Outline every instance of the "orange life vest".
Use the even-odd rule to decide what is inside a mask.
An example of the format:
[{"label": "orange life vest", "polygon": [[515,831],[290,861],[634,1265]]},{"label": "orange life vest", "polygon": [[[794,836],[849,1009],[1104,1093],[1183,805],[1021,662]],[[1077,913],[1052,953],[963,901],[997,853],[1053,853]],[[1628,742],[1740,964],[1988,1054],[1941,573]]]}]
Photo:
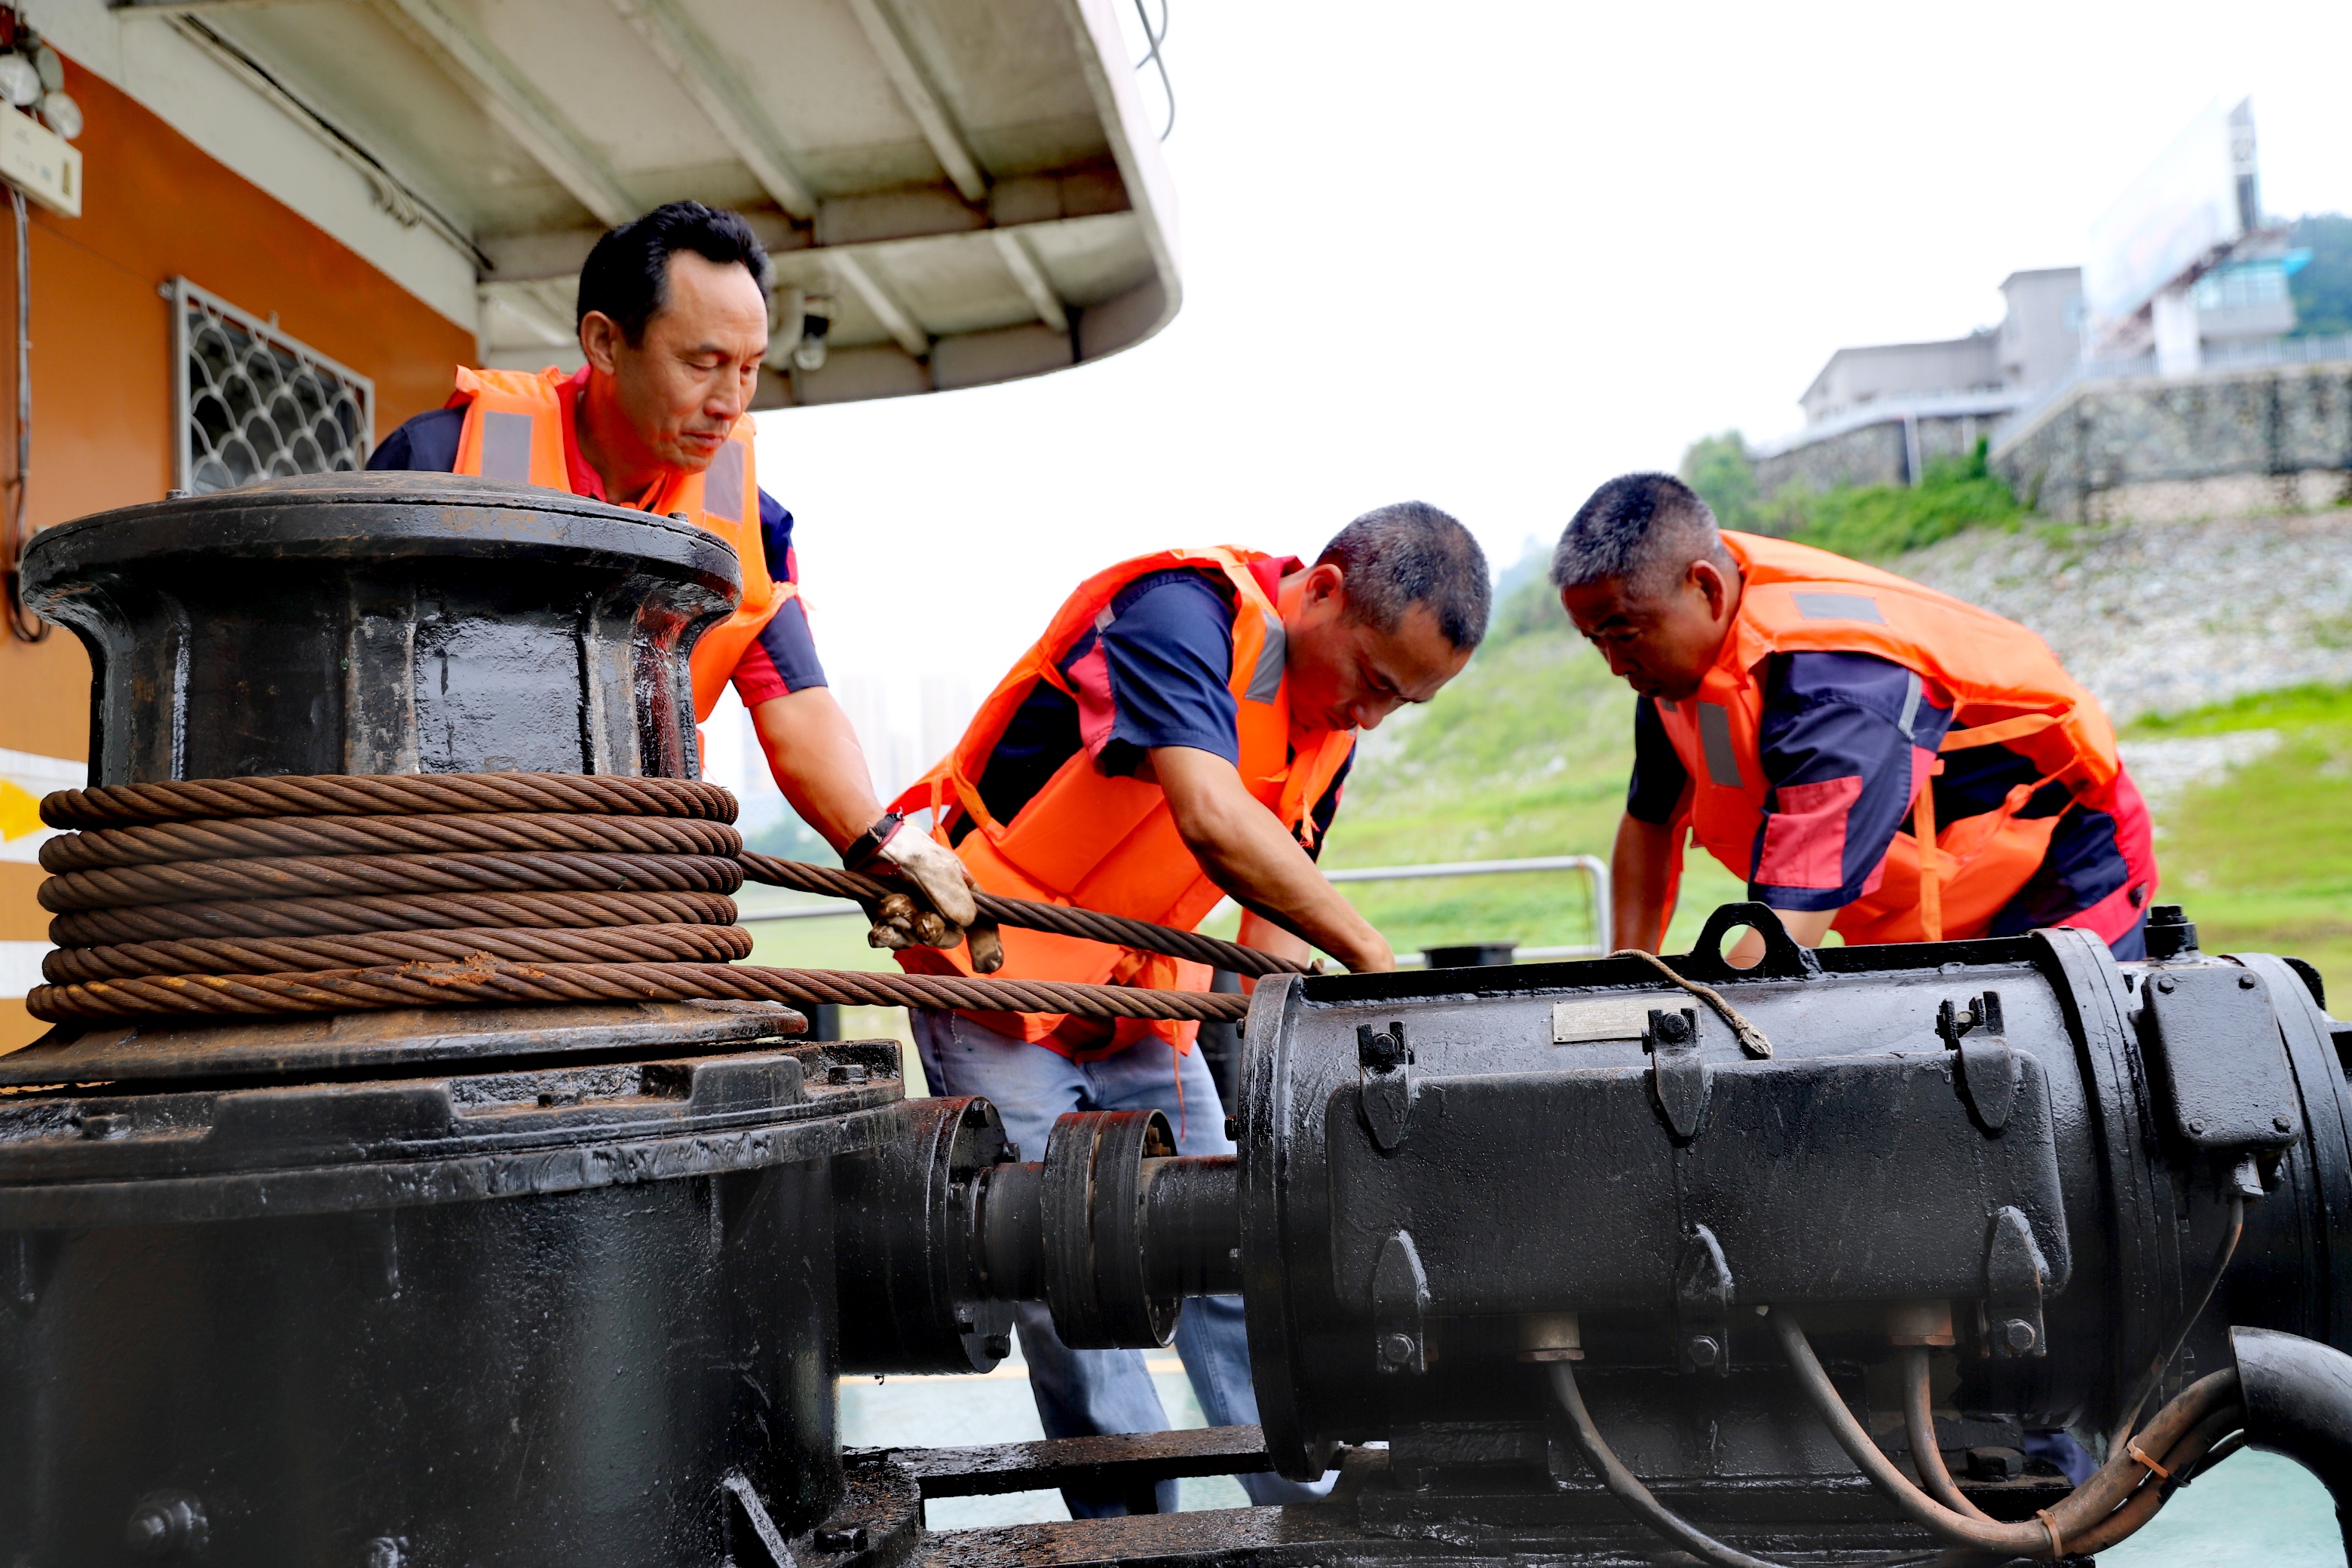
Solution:
[{"label": "orange life vest", "polygon": [[[634,503],[635,509],[666,516],[679,513],[733,545],[740,561],[743,594],[730,617],[706,631],[692,651],[690,662],[697,722],[707,720],[748,647],[796,590],[795,584],[773,582],[767,570],[754,464],[752,418],[746,413],[704,473],[671,475]],[[564,437],[566,374],[551,367],[538,374],[459,367],[450,405],[467,408],[454,471],[572,492]]]},{"label": "orange life vest", "polygon": [[[1305,844],[1314,841],[1313,811],[1353,748],[1354,731],[1291,731],[1281,612],[1250,567],[1270,556],[1230,547],[1171,550],[1120,563],[1083,583],[982,705],[957,746],[895,803],[904,812],[929,809],[938,837],[958,813],[972,826],[955,847],[978,884],[991,893],[1094,910],[1192,930],[1223,897],[1180,837],[1160,786],[1132,778],[1103,776],[1083,746],[1005,823],[992,817],[977,783],[1003,732],[1026,698],[1041,683],[1076,697],[1058,665],[1088,627],[1108,626],[1111,602],[1130,582],[1153,572],[1191,566],[1222,576],[1235,603],[1229,687],[1236,700],[1239,770],[1247,789]],[[1003,977],[1206,991],[1213,976],[1207,965],[1057,934],[1005,928]],[[1084,1057],[1106,1056],[1154,1034],[1187,1051],[1198,1029],[1193,1022],[1121,1020],[1108,1045]],[[1074,1055],[1054,1037],[1066,1015],[974,1015],[988,1026]],[[967,951],[912,948],[897,955],[909,970],[969,973]]]},{"label": "orange life vest", "polygon": [[[1695,841],[1745,881],[1751,876],[1769,786],[1759,765],[1764,661],[1776,652],[1833,651],[1872,654],[1908,668],[1926,684],[1922,695],[1954,710],[1940,752],[1999,743],[2030,759],[2042,778],[2012,788],[2000,807],[1937,829],[1928,782],[1942,763],[1923,749],[1914,749],[1912,830],[1896,834],[1874,879],[1832,923],[1849,942],[1917,942],[1979,935],[2041,865],[2060,817],[2016,816],[2042,783],[2057,782],[2092,809],[2110,809],[2122,769],[2112,727],[2095,699],[2069,677],[2040,637],[2021,626],[1885,572],[1790,542],[1727,531],[1721,535],[1742,569],[1743,593],[1733,627],[1693,700],[1657,703],[1660,720],[1692,784],[1673,835],[1678,848],[1685,822]],[[1923,873],[1920,843],[1934,845]]]}]

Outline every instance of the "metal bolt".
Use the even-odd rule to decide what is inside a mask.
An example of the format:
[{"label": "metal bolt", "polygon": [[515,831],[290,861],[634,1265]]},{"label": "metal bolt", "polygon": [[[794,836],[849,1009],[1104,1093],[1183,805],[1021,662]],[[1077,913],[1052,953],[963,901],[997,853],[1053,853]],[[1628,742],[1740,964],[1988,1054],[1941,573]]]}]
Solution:
[{"label": "metal bolt", "polygon": [[827,1082],[834,1084],[855,1084],[866,1082],[868,1079],[868,1070],[865,1065],[856,1063],[833,1064],[827,1070]]},{"label": "metal bolt", "polygon": [[2288,1133],[2294,1131],[2294,1124],[2293,1117],[2284,1111],[2273,1115],[2272,1121],[2274,1130],[2282,1133]]},{"label": "metal bolt", "polygon": [[2003,1321],[1999,1330],[2002,1342],[2012,1354],[2021,1355],[2030,1352],[2036,1342],[2037,1335],[2034,1327],[2025,1320],[2013,1318]]},{"label": "metal bolt", "polygon": [[1702,1368],[1710,1368],[1716,1365],[1722,1356],[1722,1346],[1713,1336],[1696,1335],[1690,1339],[1686,1346],[1686,1353],[1693,1365]]},{"label": "metal bolt", "polygon": [[1008,1141],[1003,1146],[1003,1163],[1020,1163],[1022,1158],[1020,1146],[1015,1142]]},{"label": "metal bolt", "polygon": [[1012,1338],[1006,1334],[994,1334],[986,1337],[982,1342],[982,1349],[986,1355],[1000,1361],[1009,1356],[1012,1352]]},{"label": "metal bolt", "polygon": [[164,499],[168,500],[176,500],[189,499],[193,492],[184,489],[168,489]]},{"label": "metal bolt", "polygon": [[165,1490],[148,1494],[137,1500],[124,1529],[125,1547],[138,1554],[154,1560],[200,1552],[209,1539],[208,1524],[199,1500],[186,1492]]},{"label": "metal bolt", "polygon": [[853,1552],[865,1551],[868,1541],[868,1529],[864,1523],[842,1527],[821,1527],[814,1532],[812,1544],[820,1552]]},{"label": "metal bolt", "polygon": [[151,1505],[134,1512],[126,1525],[125,1543],[132,1551],[145,1556],[159,1557],[170,1550],[171,1523],[160,1507]]},{"label": "metal bolt", "polygon": [[1383,1359],[1393,1365],[1402,1366],[1410,1363],[1412,1358],[1414,1345],[1411,1336],[1402,1331],[1391,1331],[1382,1336],[1380,1342],[1380,1351]]},{"label": "metal bolt", "polygon": [[2160,993],[2170,994],[2176,990],[2176,982],[2169,976],[2162,976],[2158,979],[2156,984],[2157,988]]},{"label": "metal bolt", "polygon": [[2190,1119],[2187,1124],[2189,1131],[2193,1135],[2201,1135],[2205,1132],[2207,1125],[2202,1119]]},{"label": "metal bolt", "polygon": [[2257,984],[2256,977],[2251,973],[2242,973],[2239,976],[2238,983],[2241,989],[2250,990],[2254,989]]},{"label": "metal bolt", "polygon": [[1678,1012],[1659,1014],[1655,1031],[1659,1039],[1668,1043],[1680,1043],[1688,1037],[1690,1022]]},{"label": "metal bolt", "polygon": [[1224,1136],[1227,1142],[1236,1142],[1238,1135],[1238,1125],[1237,1117],[1228,1114],[1224,1120]]}]

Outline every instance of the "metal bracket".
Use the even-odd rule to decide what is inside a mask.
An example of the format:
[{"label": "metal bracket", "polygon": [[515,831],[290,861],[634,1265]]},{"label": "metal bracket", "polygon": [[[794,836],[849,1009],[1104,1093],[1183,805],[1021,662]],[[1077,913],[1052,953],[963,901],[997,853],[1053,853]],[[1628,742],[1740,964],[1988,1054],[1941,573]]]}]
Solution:
[{"label": "metal bracket", "polygon": [[1958,1057],[1958,1086],[1976,1121],[1989,1136],[2001,1133],[2018,1094],[2022,1072],[2014,1049],[2006,1043],[1999,994],[1990,989],[1969,1002],[1967,1015],[1961,1016],[1948,998],[1939,1005],[1936,1032]]},{"label": "metal bracket", "polygon": [[1685,1240],[1675,1269],[1678,1352],[1681,1370],[1686,1373],[1709,1373],[1727,1377],[1730,1368],[1728,1325],[1735,1288],[1725,1255],[1716,1236],[1704,1225],[1694,1225]]},{"label": "metal bracket", "polygon": [[1995,1214],[1990,1226],[1984,1266],[1985,1283],[1980,1342],[1986,1352],[2012,1357],[2042,1357],[2048,1353],[2042,1313],[2042,1292],[2048,1268],[2029,1221],[2020,1209],[2005,1205]]},{"label": "metal bracket", "polygon": [[1653,1087],[1658,1106],[1675,1137],[1685,1143],[1696,1137],[1704,1124],[1712,1087],[1710,1071],[1698,1055],[1699,1026],[1696,1009],[1650,1010],[1643,1042],[1653,1057]]},{"label": "metal bracket", "polygon": [[1362,1117],[1375,1145],[1384,1152],[1395,1150],[1404,1140],[1418,1089],[1413,1071],[1413,1053],[1407,1044],[1402,1021],[1392,1021],[1385,1031],[1375,1032],[1370,1025],[1360,1025],[1357,1029]]},{"label": "metal bracket", "polygon": [[1375,1363],[1381,1373],[1425,1373],[1427,1364],[1424,1321],[1429,1298],[1427,1278],[1410,1233],[1400,1229],[1385,1239],[1376,1258],[1370,1290],[1375,1334]]},{"label": "metal bracket", "polygon": [[730,1472],[722,1479],[721,1486],[733,1499],[742,1515],[775,1568],[798,1568],[798,1564],[784,1537],[774,1523],[764,1505],[748,1480],[739,1473]]}]

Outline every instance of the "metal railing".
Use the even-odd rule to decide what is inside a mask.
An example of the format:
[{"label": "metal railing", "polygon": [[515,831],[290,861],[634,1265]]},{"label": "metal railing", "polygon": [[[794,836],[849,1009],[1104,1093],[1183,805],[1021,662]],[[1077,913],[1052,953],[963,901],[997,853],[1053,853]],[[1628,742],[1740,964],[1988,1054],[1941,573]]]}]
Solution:
[{"label": "metal railing", "polygon": [[[1532,961],[1601,955],[1607,952],[1612,919],[1612,890],[1608,863],[1591,854],[1517,858],[1334,868],[1323,873],[1333,884],[1555,872],[1580,873],[1587,880],[1591,927],[1597,940],[1589,943],[1517,948],[1516,957]],[[856,905],[835,902],[740,914],[737,923],[748,926],[765,922],[863,915]],[[1419,967],[1426,961],[1419,953],[1398,956],[1400,967]],[[1212,911],[1211,919],[1230,907],[1227,900]]]},{"label": "metal railing", "polygon": [[[1607,952],[1612,922],[1612,889],[1608,862],[1590,854],[1504,859],[1433,863],[1382,867],[1334,868],[1323,873],[1333,883],[1578,871],[1588,879],[1591,928],[1597,940],[1590,943],[1519,947],[1514,957],[1532,961],[1601,955]],[[1420,967],[1425,963],[1421,953],[1398,956],[1399,967]]]}]

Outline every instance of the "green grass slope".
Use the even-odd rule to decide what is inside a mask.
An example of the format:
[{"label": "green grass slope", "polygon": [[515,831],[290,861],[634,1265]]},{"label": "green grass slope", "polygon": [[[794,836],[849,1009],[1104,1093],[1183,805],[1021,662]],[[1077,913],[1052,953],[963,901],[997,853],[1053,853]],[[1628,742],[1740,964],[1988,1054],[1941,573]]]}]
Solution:
[{"label": "green grass slope", "polygon": [[2184,796],[2162,816],[2158,850],[2164,901],[2180,903],[2199,926],[2201,944],[2209,951],[2266,951],[2305,958],[2321,971],[2336,1007],[2352,1004],[2352,687],[2303,687],[2242,698],[2226,704],[2141,721],[2129,734],[2154,738],[2275,729],[2283,737],[2276,750]]},{"label": "green grass slope", "polygon": [[[1496,631],[1465,672],[1424,709],[1410,711],[1368,738],[1323,858],[1333,868],[1608,852],[1622,809],[1632,757],[1633,695],[1572,630],[1536,574],[1514,584],[1498,607]],[[1531,947],[1594,942],[1584,879],[1563,873],[1347,885],[1346,893],[1402,952],[1437,943],[1508,939]],[[1742,896],[1741,885],[1708,860],[1690,866],[1673,945],[1685,943],[1715,904]]]}]

